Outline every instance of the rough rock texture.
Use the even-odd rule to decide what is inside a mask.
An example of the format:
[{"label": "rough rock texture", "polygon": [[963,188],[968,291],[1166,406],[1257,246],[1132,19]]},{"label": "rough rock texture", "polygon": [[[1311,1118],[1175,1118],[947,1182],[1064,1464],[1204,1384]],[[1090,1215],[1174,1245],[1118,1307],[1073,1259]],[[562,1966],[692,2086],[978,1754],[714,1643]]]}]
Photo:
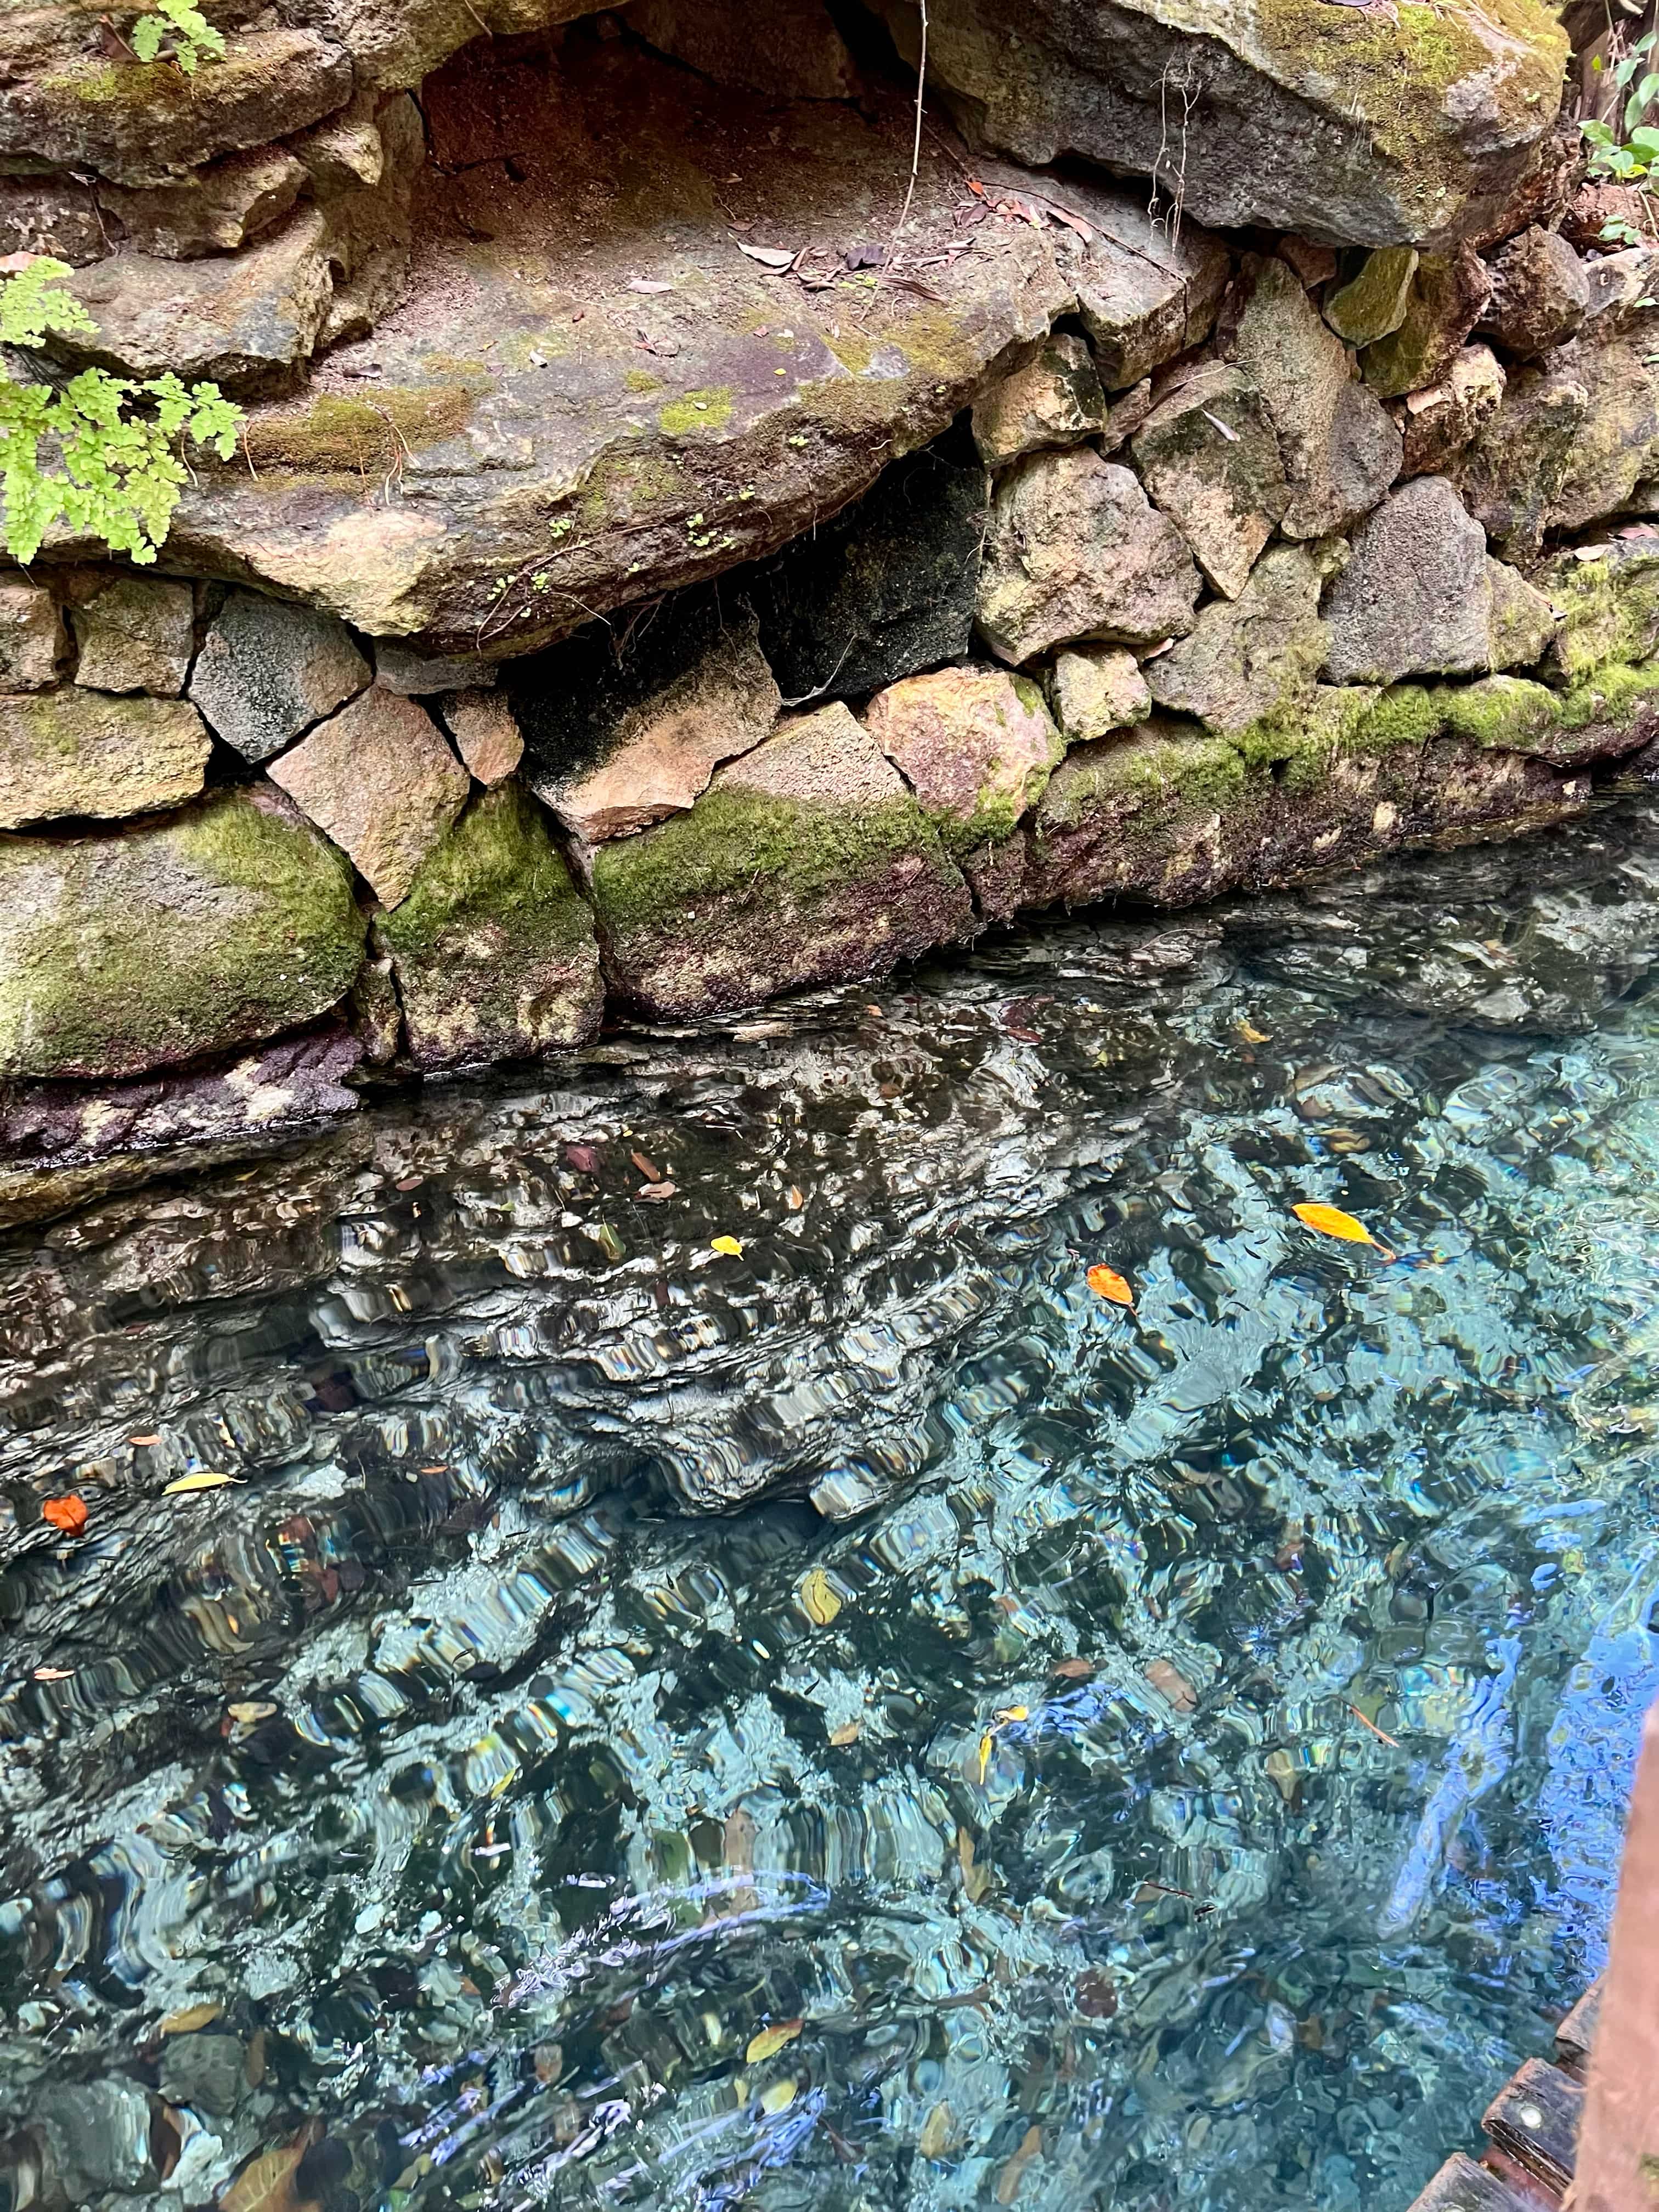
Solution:
[{"label": "rough rock texture", "polygon": [[980,629],[998,657],[1018,665],[1061,642],[1085,638],[1147,646],[1190,630],[1200,580],[1179,532],[1151,505],[1133,472],[1087,450],[1031,456],[1000,477],[994,494],[978,604]]},{"label": "rough rock texture", "polygon": [[110,239],[92,187],[70,177],[0,176],[0,257],[21,252],[46,255],[76,267],[103,257],[109,250]]},{"label": "rough rock texture", "polygon": [[1067,447],[1105,430],[1109,413],[1105,398],[1089,347],[1074,335],[1057,331],[1030,362],[994,386],[975,403],[972,411],[973,436],[982,460],[994,468],[1037,449]]},{"label": "rough rock texture", "polygon": [[1078,305],[1103,382],[1109,392],[1133,386],[1151,370],[1208,337],[1228,280],[1231,263],[1222,242],[1190,222],[1176,225],[1146,208],[1145,194],[1115,191],[1067,176],[1057,203],[1073,223],[1080,219],[1088,230],[1086,255],[1072,264]]},{"label": "rough rock texture", "polygon": [[760,622],[760,641],[786,697],[799,702],[823,696],[857,696],[966,652],[974,617],[988,493],[986,476],[972,442],[955,432],[891,466],[865,499],[802,538],[754,578],[749,592]]},{"label": "rough rock texture", "polygon": [[1396,332],[1405,320],[1412,283],[1420,258],[1414,247],[1383,247],[1367,256],[1362,267],[1348,282],[1331,293],[1323,304],[1323,315],[1328,325],[1346,344],[1360,349]]},{"label": "rough rock texture", "polygon": [[1346,349],[1321,319],[1292,270],[1278,258],[1250,257],[1246,260],[1237,320],[1226,346],[1227,355],[1260,390],[1279,434],[1290,497],[1279,523],[1286,537],[1311,539],[1345,527],[1376,504],[1399,471],[1402,448],[1399,433],[1373,392],[1355,380]]},{"label": "rough rock texture", "polygon": [[1449,471],[1466,506],[1484,527],[1493,549],[1506,558],[1525,562],[1537,551],[1566,480],[1589,404],[1588,387],[1571,348],[1540,363],[1522,367],[1510,373],[1501,403]]},{"label": "rough rock texture", "polygon": [[1492,293],[1478,327],[1510,353],[1525,360],[1534,357],[1572,338],[1583,323],[1590,304],[1590,288],[1583,264],[1571,246],[1558,234],[1534,226],[1511,240],[1490,264]]},{"label": "rough rock texture", "polygon": [[1628,509],[1638,500],[1638,486],[1659,466],[1659,373],[1652,358],[1654,345],[1651,324],[1646,335],[1638,328],[1601,345],[1572,344],[1545,357],[1540,366],[1560,365],[1582,383],[1585,397],[1583,417],[1565,454],[1565,468],[1547,513],[1547,527],[1557,532],[1580,531]]},{"label": "rough rock texture", "polygon": [[76,682],[82,686],[112,693],[145,692],[159,697],[178,697],[184,690],[194,648],[194,592],[190,585],[161,579],[117,576],[73,608],[71,621],[78,652]]},{"label": "rough rock texture", "polygon": [[857,76],[850,56],[823,0],[769,0],[763,9],[744,5],[744,0],[634,0],[627,18],[629,27],[647,41],[720,83],[751,88],[776,100],[848,98],[857,91]]},{"label": "rough rock texture", "polygon": [[394,641],[380,642],[375,652],[375,681],[380,687],[402,696],[431,696],[443,693],[481,689],[495,684],[498,673],[496,665],[477,656],[461,653],[439,656],[423,655]]},{"label": "rough rock texture", "polygon": [[1491,290],[1491,271],[1471,248],[1464,247],[1450,254],[1421,256],[1407,295],[1403,319],[1393,333],[1365,349],[1361,365],[1366,384],[1383,398],[1398,397],[1436,383],[1444,377],[1486,309]]},{"label": "rough rock texture", "polygon": [[1240,734],[1262,720],[1294,714],[1305,699],[1325,658],[1328,641],[1319,614],[1320,597],[1330,565],[1302,547],[1280,546],[1264,556],[1236,601],[1213,601],[1201,610],[1192,634],[1147,665],[1144,672],[1154,700],[1162,707],[1189,714],[1222,734]]},{"label": "rough rock texture", "polygon": [[[1326,614],[1329,634],[1328,673],[1337,683],[1392,683],[1410,672],[1473,673],[1537,657],[1549,632],[1548,605],[1516,575],[1488,561],[1484,534],[1444,477],[1425,477],[1411,480],[1359,528],[1354,538],[1352,560],[1332,587]],[[1502,586],[1501,600],[1494,595],[1494,572]]]},{"label": "rough rock texture", "polygon": [[487,787],[493,787],[517,770],[524,751],[523,738],[505,697],[495,690],[461,690],[442,700],[441,717],[461,758],[474,779]]},{"label": "rough rock texture", "polygon": [[1600,547],[1559,554],[1538,572],[1535,582],[1562,617],[1550,648],[1555,670],[1571,684],[1581,684],[1611,664],[1639,665],[1659,652],[1659,543],[1650,539],[1614,539]]},{"label": "rough rock texture", "polygon": [[848,980],[969,932],[974,923],[969,891],[913,795],[846,707],[837,704],[785,721],[763,747],[722,769],[691,811],[640,834],[600,846],[592,858],[592,890],[607,976],[621,1000],[659,1017],[680,1018],[753,1003],[801,983]]},{"label": "rough rock texture", "polygon": [[67,644],[59,609],[49,591],[40,585],[16,579],[0,578],[0,690],[16,691],[46,689],[56,681]]},{"label": "rough rock texture", "polygon": [[104,185],[98,196],[99,207],[118,223],[127,246],[137,253],[172,259],[187,259],[236,251],[290,211],[308,179],[306,167],[284,147],[274,146],[234,155],[169,184],[141,191]]},{"label": "rough rock texture", "polygon": [[1646,312],[1659,294],[1659,246],[1644,244],[1582,264],[1589,295],[1583,328],[1585,336],[1601,340],[1623,333]]},{"label": "rough rock texture", "polygon": [[1118,647],[1083,647],[1060,652],[1055,659],[1050,681],[1050,696],[1058,725],[1069,741],[1098,738],[1144,720],[1151,712],[1153,700],[1144,673],[1131,653]]},{"label": "rough rock texture", "polygon": [[[1204,15],[1199,39],[1191,12],[1163,0],[935,0],[929,11],[929,70],[971,134],[1027,161],[1042,163],[1066,152],[1158,176],[1203,222],[1231,228],[1265,223],[1334,243],[1431,245],[1479,228],[1501,214],[1554,118],[1567,41],[1551,14],[1528,0],[1504,9],[1501,23],[1474,13],[1449,19],[1418,12],[1388,21],[1308,0]],[[913,0],[883,0],[882,10],[911,65],[917,58],[919,15]]]},{"label": "rough rock texture", "polygon": [[707,787],[718,763],[752,749],[770,733],[780,708],[779,687],[759,647],[755,614],[741,603],[723,606],[719,593],[685,594],[641,623],[638,635],[618,641],[601,627],[514,671],[509,696],[525,739],[526,781],[574,834],[589,844],[636,830],[690,805]]},{"label": "rough rock texture", "polygon": [[1036,684],[1003,670],[969,665],[910,678],[875,696],[866,711],[865,728],[901,774],[938,830],[946,850],[960,859],[987,842],[1006,837],[1039,795],[1066,749]]},{"label": "rough rock texture", "polygon": [[1488,347],[1474,344],[1458,352],[1441,381],[1411,393],[1404,402],[1402,474],[1407,477],[1439,472],[1469,445],[1491,420],[1502,401],[1506,384],[1505,371]]},{"label": "rough rock texture", "polygon": [[118,699],[72,686],[52,694],[0,695],[0,830],[64,817],[108,819],[176,805],[200,791],[212,741],[196,708],[185,701],[146,698]]},{"label": "rough rock texture", "polygon": [[523,1057],[581,1042],[598,1028],[605,999],[591,910],[579,896],[539,810],[519,786],[509,783],[479,798],[428,855],[401,905],[376,919],[375,936],[393,964],[410,1057],[422,1068]]},{"label": "rough rock texture", "polygon": [[393,908],[408,894],[423,861],[453,823],[469,794],[469,780],[428,714],[416,704],[376,688],[353,701],[269,767],[271,778],[343,850],[380,900]]},{"label": "rough rock texture", "polygon": [[1147,418],[1131,441],[1131,451],[1150,496],[1174,520],[1211,583],[1228,598],[1243,591],[1253,565],[1291,500],[1276,432],[1261,395],[1243,371],[1221,362],[1206,362],[1185,376]]},{"label": "rough rock texture", "polygon": [[361,960],[365,924],[352,899],[349,871],[319,836],[275,797],[224,792],[181,812],[107,836],[60,841],[20,838],[0,842],[0,1075],[111,1079],[178,1064],[305,1025],[342,999]]},{"label": "rough rock texture", "polygon": [[252,762],[267,759],[313,723],[365,688],[372,672],[338,620],[316,611],[240,592],[231,593],[205,635],[190,685],[190,695],[218,736]]}]

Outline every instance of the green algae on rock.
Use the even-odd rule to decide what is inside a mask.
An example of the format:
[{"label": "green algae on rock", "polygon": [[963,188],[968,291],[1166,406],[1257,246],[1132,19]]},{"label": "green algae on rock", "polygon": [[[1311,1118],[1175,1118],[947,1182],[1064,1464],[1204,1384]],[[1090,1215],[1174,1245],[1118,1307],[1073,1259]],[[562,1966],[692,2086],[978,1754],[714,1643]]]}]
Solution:
[{"label": "green algae on rock", "polygon": [[599,1026],[604,997],[592,912],[578,893],[540,811],[520,786],[508,781],[477,799],[423,864],[409,894],[394,910],[376,915],[374,937],[392,962],[410,1057],[422,1069],[527,1056],[584,1042]]},{"label": "green algae on rock", "polygon": [[219,793],[187,810],[102,837],[0,839],[0,1076],[112,1078],[175,1065],[298,1028],[341,1001],[361,963],[365,930],[345,860],[269,788]]}]

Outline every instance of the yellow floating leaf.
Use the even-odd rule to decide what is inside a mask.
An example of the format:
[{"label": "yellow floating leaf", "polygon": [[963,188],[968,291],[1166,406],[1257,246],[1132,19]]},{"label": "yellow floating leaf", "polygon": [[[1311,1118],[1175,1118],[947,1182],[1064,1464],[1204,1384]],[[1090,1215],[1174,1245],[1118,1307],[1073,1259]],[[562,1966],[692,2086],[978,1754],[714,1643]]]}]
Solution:
[{"label": "yellow floating leaf", "polygon": [[1301,1222],[1311,1231],[1336,1239],[1356,1243],[1376,1249],[1390,1261],[1396,1255],[1376,1238],[1363,1223],[1344,1211],[1327,1203],[1309,1201],[1296,1204],[1291,1210]]},{"label": "yellow floating leaf", "polygon": [[958,1826],[957,1838],[958,1862],[962,1875],[963,1889],[970,1902],[976,1904],[981,1900],[991,1885],[988,1871],[976,1864],[974,1842],[970,1832],[964,1827]]},{"label": "yellow floating leaf", "polygon": [[792,2077],[786,2077],[769,2086],[760,2099],[761,2110],[769,2116],[775,2116],[785,2110],[793,2102],[797,2093],[797,2084]]},{"label": "yellow floating leaf", "polygon": [[842,1608],[842,1601],[823,1569],[815,1567],[807,1573],[799,1587],[799,1598],[803,1609],[816,1626],[826,1626],[831,1624]]},{"label": "yellow floating leaf", "polygon": [[921,2157],[930,2161],[938,2161],[948,2153],[955,2141],[957,2130],[954,2115],[948,2103],[941,2102],[931,2108],[918,2137],[918,2149]]},{"label": "yellow floating leaf", "polygon": [[999,1726],[1024,1722],[1029,1717],[1029,1709],[1024,1705],[1015,1705],[995,1711],[994,1718]]},{"label": "yellow floating leaf", "polygon": [[223,2008],[219,2002],[202,2002],[182,2008],[167,2014],[160,2021],[158,2032],[164,2036],[197,2032],[221,2017]]},{"label": "yellow floating leaf", "polygon": [[715,1253],[736,1258],[742,1256],[744,1248],[740,1240],[728,1234],[722,1234],[711,1240],[710,1249]]},{"label": "yellow floating leaf", "polygon": [[1255,1045],[1265,1043],[1270,1041],[1269,1035],[1256,1029],[1247,1020],[1241,1020],[1238,1024],[1238,1034],[1245,1043]]},{"label": "yellow floating leaf", "polygon": [[750,2041],[745,2052],[745,2062],[753,2064],[763,2063],[775,2055],[801,2034],[805,2023],[803,2019],[797,2018],[773,2025],[758,2032]]},{"label": "yellow floating leaf", "polygon": [[224,1486],[242,1486],[236,1479],[222,1473],[203,1471],[181,1477],[164,1486],[163,1496],[200,1492]]},{"label": "yellow floating leaf", "polygon": [[988,1730],[980,1737],[978,1747],[978,1780],[982,1787],[986,1778],[994,1747],[994,1737]]},{"label": "yellow floating leaf", "polygon": [[828,1739],[830,1745],[834,1747],[846,1747],[858,1741],[860,1732],[860,1723],[854,1722],[837,1728],[830,1733]]},{"label": "yellow floating leaf", "polygon": [[1125,1278],[1103,1264],[1095,1264],[1087,1270],[1085,1279],[1091,1291],[1104,1300],[1130,1308],[1133,1307],[1134,1297],[1132,1287]]}]

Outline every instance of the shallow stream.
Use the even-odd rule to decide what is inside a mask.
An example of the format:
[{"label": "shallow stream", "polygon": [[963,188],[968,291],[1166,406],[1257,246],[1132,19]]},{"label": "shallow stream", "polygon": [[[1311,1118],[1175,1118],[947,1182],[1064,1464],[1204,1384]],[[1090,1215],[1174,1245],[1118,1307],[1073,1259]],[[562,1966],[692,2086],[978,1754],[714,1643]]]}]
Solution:
[{"label": "shallow stream", "polygon": [[[1323,890],[1178,918],[1059,920],[897,978],[698,1034],[615,1036],[569,1065],[393,1098],[321,1134],[188,1167],[10,1231],[0,1250],[0,2204],[201,2206],[233,2183],[228,2212],[434,2208],[1403,2208],[1598,1966],[1638,1716],[1659,1686],[1655,1423],[1659,1422],[1659,813],[1632,800],[1530,844],[1402,862]],[[1310,1234],[1290,1209],[1318,1199],[1353,1212],[1396,1256]],[[1129,1279],[1133,1311],[1090,1291],[1096,1262]],[[46,1498],[87,1504],[78,1535],[41,1521]]]}]

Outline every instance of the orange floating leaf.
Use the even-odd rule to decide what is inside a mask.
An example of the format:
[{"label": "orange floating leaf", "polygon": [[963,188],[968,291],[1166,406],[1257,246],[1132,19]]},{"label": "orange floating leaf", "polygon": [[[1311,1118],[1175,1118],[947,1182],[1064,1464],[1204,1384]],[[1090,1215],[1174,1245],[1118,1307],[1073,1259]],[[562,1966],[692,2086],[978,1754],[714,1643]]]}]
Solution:
[{"label": "orange floating leaf", "polygon": [[1397,1255],[1379,1242],[1362,1222],[1338,1207],[1322,1202],[1310,1201],[1297,1203],[1291,1210],[1303,1224],[1316,1232],[1336,1239],[1359,1243],[1376,1249],[1390,1261]]},{"label": "orange floating leaf", "polygon": [[88,1516],[88,1508],[81,1497],[72,1493],[62,1497],[48,1498],[43,1502],[41,1509],[42,1518],[52,1526],[68,1534],[78,1534],[87,1525]]},{"label": "orange floating leaf", "polygon": [[1133,1290],[1124,1277],[1103,1263],[1089,1267],[1085,1278],[1089,1289],[1101,1298],[1132,1309],[1134,1303]]},{"label": "orange floating leaf", "polygon": [[988,1730],[980,1737],[978,1747],[978,1781],[982,1787],[986,1779],[994,1747],[994,1736]]},{"label": "orange floating leaf", "polygon": [[779,2023],[761,2031],[751,2039],[745,2051],[746,2063],[759,2064],[774,2056],[801,2034],[805,2023],[804,2019],[798,2018]]}]

